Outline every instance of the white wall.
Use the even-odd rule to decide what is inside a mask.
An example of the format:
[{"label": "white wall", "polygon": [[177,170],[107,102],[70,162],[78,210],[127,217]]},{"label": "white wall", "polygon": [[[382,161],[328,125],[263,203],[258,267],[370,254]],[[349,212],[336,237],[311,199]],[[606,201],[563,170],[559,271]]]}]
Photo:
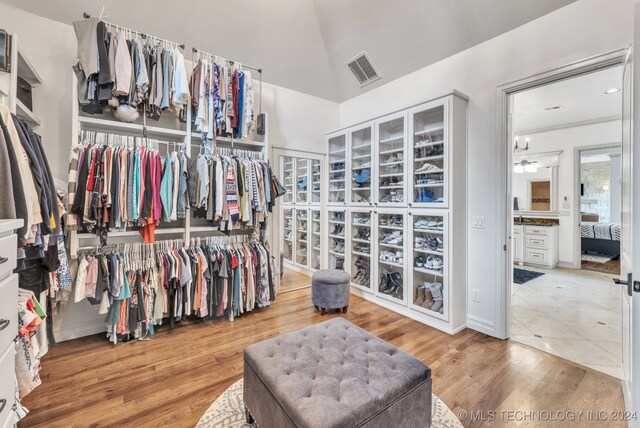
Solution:
[{"label": "white wall", "polygon": [[621,193],[622,189],[621,174],[621,154],[615,154],[613,155],[609,155],[611,159],[610,168],[610,222],[621,224]]},{"label": "white wall", "polygon": [[[69,152],[73,138],[71,134],[72,107],[71,89],[72,81],[71,66],[76,63],[76,39],[71,26],[38,16],[0,2],[0,28],[17,33],[20,46],[41,75],[43,82],[34,92],[34,111],[42,121],[42,126],[36,130],[42,135],[45,149],[55,178],[66,184]],[[339,120],[339,107],[337,103],[263,82],[262,111],[269,113],[270,144],[291,149],[320,152],[324,151],[324,135],[327,130],[337,128]],[[64,306],[59,314],[54,314],[54,328],[58,340],[65,340],[105,330],[102,323],[104,316],[97,314],[97,309],[83,301],[77,304],[70,303]],[[254,88],[258,103],[259,85],[256,80]]]},{"label": "white wall", "polygon": [[500,149],[497,131],[497,87],[504,84],[593,56],[628,46],[632,42],[633,5],[635,0],[580,0],[575,3],[435,64],[410,74],[341,104],[340,125],[345,126],[434,98],[454,88],[469,96],[468,181],[468,216],[485,216],[485,229],[468,228],[468,288],[479,290],[480,303],[468,298],[468,327],[498,336],[503,329],[502,302],[497,301],[501,280],[500,263],[504,255],[498,213],[505,195],[500,194],[500,184],[503,172],[494,165]]},{"label": "white wall", "polygon": [[580,183],[576,183],[575,170],[576,161],[575,154],[575,148],[590,147],[609,144],[619,144],[621,133],[621,121],[606,122],[530,134],[523,134],[522,138],[530,138],[531,153],[541,153],[562,150],[562,152],[558,157],[558,207],[560,223],[559,230],[559,261],[561,266],[574,267],[580,249],[576,247],[575,235],[578,230],[576,222],[576,210],[580,211],[580,206],[574,205],[575,192]]}]

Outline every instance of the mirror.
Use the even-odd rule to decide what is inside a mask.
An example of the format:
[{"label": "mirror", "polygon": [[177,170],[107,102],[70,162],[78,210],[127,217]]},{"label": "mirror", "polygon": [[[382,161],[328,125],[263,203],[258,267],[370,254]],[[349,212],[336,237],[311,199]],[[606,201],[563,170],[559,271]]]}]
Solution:
[{"label": "mirror", "polygon": [[514,211],[548,212],[557,211],[557,197],[558,157],[560,152],[552,152],[554,153],[522,154],[514,156],[513,181]]}]

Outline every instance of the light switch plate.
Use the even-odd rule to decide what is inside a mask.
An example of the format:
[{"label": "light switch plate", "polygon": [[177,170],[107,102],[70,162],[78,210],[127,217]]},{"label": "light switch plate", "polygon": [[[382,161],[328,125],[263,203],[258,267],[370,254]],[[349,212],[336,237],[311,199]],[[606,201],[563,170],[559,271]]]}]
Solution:
[{"label": "light switch plate", "polygon": [[484,229],[485,227],[485,217],[483,216],[474,216],[473,219],[473,228]]}]

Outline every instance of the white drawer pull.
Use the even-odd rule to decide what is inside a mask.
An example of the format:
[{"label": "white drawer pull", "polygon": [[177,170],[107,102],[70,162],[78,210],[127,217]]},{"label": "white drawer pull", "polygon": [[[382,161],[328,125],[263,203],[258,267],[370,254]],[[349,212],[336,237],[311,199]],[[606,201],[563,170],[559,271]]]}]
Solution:
[{"label": "white drawer pull", "polygon": [[0,331],[4,330],[5,328],[9,326],[10,322],[10,320],[8,319],[0,319]]},{"label": "white drawer pull", "polygon": [[7,401],[6,399],[0,399],[0,413],[1,413],[6,405]]},{"label": "white drawer pull", "polygon": [[8,261],[10,259],[0,256],[0,264],[2,264]]}]

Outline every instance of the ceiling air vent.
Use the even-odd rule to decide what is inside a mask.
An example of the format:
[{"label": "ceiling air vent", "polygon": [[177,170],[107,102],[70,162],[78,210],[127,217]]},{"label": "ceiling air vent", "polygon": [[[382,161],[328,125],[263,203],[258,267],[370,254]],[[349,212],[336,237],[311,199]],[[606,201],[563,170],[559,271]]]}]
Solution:
[{"label": "ceiling air vent", "polygon": [[345,63],[357,79],[361,87],[365,86],[381,78],[381,76],[376,69],[365,50],[355,57]]}]

